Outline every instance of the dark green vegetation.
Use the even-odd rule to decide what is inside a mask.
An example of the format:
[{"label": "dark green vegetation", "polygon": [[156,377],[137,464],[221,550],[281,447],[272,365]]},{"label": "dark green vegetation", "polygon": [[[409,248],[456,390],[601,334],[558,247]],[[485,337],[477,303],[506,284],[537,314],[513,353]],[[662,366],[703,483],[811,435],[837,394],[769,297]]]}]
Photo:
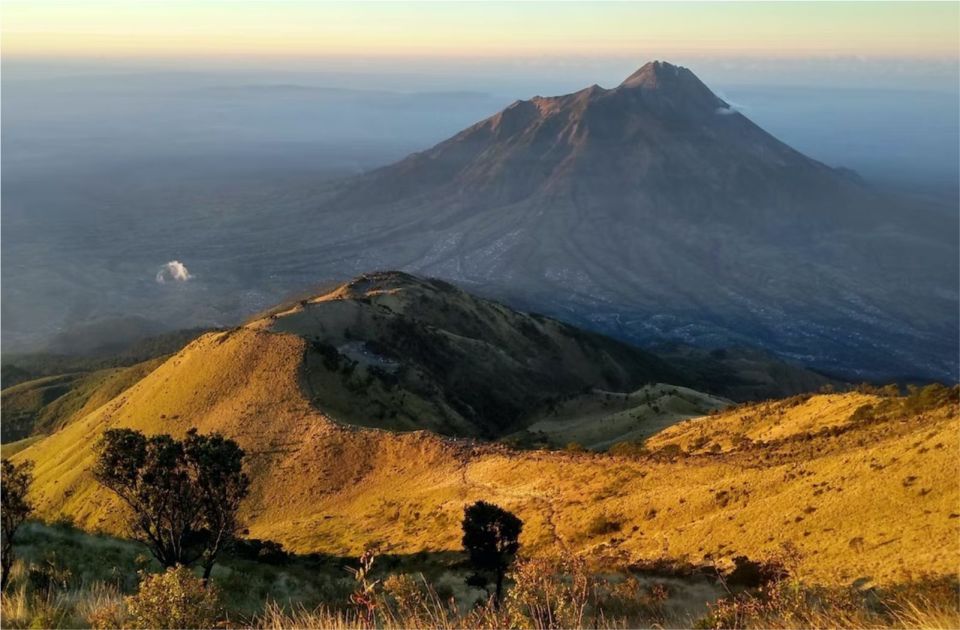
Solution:
[{"label": "dark green vegetation", "polygon": [[235,442],[218,435],[200,435],[192,429],[182,442],[166,435],[146,436],[130,429],[111,429],[104,433],[98,449],[98,458],[92,473],[97,481],[115,493],[127,507],[127,526],[133,537],[146,545],[152,555],[165,567],[198,563],[203,567],[204,580],[208,579],[219,553],[233,541],[240,527],[236,513],[249,488],[249,479],[242,470],[244,453]]},{"label": "dark green vegetation", "polygon": [[30,437],[52,433],[71,421],[80,417],[106,403],[133,385],[160,364],[163,359],[153,359],[127,368],[110,368],[88,372],[78,372],[35,379],[4,389],[0,395],[1,414],[0,435],[3,443],[8,443]]},{"label": "dark green vegetation", "polygon": [[722,349],[708,350],[677,343],[656,345],[650,350],[699,384],[701,389],[737,401],[757,401],[819,391],[825,386],[844,387],[842,382],[796,364],[781,360],[771,353],[760,349],[740,346]]},{"label": "dark green vegetation", "polygon": [[513,514],[495,505],[482,501],[477,502],[465,508],[462,524],[463,534],[462,544],[476,573],[469,579],[468,583],[485,588],[487,581],[485,573],[493,574],[495,584],[494,601],[498,608],[502,598],[504,577],[514,560],[519,549],[519,538],[523,525],[522,521]]}]

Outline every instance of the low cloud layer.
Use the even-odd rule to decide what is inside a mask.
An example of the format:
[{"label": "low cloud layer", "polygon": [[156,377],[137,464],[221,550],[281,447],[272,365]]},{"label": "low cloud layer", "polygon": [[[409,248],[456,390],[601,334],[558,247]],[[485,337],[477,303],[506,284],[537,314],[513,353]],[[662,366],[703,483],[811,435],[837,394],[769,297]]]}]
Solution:
[{"label": "low cloud layer", "polygon": [[179,261],[174,260],[162,265],[156,275],[156,281],[162,284],[169,282],[185,282],[189,280],[193,277],[190,273],[185,265]]}]

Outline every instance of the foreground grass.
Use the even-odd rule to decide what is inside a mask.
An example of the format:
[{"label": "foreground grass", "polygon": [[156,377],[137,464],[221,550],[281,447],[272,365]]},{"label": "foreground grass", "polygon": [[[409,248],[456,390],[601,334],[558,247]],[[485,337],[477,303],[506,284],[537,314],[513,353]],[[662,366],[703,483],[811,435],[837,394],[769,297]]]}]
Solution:
[{"label": "foreground grass", "polygon": [[[790,575],[791,564],[778,557],[762,563],[743,562],[743,570],[710,575],[708,567],[599,567],[578,556],[520,559],[513,569],[503,606],[495,607],[484,590],[465,586],[466,569],[458,557],[423,554],[413,557],[378,557],[373,571],[355,577],[347,569],[357,564],[353,559],[295,556],[281,563],[260,562],[237,556],[225,558],[214,574],[217,627],[286,628],[689,628],[960,628],[957,578],[924,578],[880,589],[857,585],[846,588],[813,587]],[[0,621],[5,628],[139,627],[129,605],[145,577],[160,572],[160,567],[145,557],[141,546],[127,541],[85,534],[66,525],[50,526],[32,523],[25,526],[10,587],[1,600]],[[199,580],[193,576],[184,589],[200,589]]]}]

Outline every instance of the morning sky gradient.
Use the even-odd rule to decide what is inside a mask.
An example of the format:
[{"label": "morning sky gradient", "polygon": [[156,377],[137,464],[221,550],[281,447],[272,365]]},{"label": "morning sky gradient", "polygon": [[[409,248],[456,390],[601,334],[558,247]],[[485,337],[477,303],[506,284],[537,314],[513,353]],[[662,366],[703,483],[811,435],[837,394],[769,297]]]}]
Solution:
[{"label": "morning sky gradient", "polygon": [[5,0],[2,5],[2,50],[5,57],[100,57],[404,55],[450,57],[657,55],[693,54],[777,57],[811,57],[837,55],[957,59],[960,5],[956,2],[661,3],[333,3],[280,0],[263,1],[191,0],[99,1]]}]

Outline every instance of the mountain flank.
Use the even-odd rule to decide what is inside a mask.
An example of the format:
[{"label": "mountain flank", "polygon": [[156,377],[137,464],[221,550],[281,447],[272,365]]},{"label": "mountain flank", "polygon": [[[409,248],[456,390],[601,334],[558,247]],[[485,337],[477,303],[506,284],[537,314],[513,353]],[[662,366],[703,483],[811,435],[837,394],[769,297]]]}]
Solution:
[{"label": "mountain flank", "polygon": [[373,268],[397,268],[448,280],[523,310],[543,312],[572,323],[641,344],[670,341],[714,349],[733,346],[757,346],[822,372],[856,380],[890,380],[911,376],[953,380],[957,377],[958,327],[957,214],[874,189],[844,168],[834,168],[803,155],[769,134],[716,95],[688,69],[653,61],[610,90],[594,85],[572,94],[522,100],[431,148],[348,181],[308,219],[319,239],[310,249],[311,263],[335,274],[352,275]]}]

